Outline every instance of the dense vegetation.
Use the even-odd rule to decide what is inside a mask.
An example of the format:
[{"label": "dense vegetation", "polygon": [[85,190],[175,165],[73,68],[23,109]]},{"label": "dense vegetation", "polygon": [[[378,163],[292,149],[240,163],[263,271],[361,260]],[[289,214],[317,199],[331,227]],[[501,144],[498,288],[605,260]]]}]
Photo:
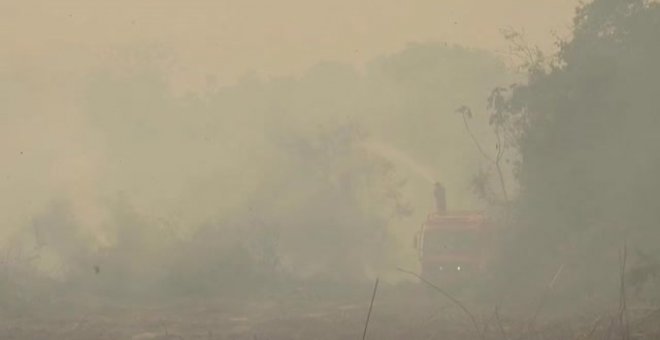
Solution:
[{"label": "dense vegetation", "polygon": [[[512,219],[516,229],[508,243],[504,270],[519,284],[549,281],[559,266],[565,266],[564,276],[575,293],[581,296],[590,292],[615,289],[622,262],[622,252],[627,248],[630,283],[641,289],[644,284],[654,285],[648,290],[658,292],[657,283],[650,283],[657,273],[660,235],[660,179],[660,120],[658,82],[660,78],[660,44],[657,37],[660,32],[660,5],[640,0],[597,0],[578,9],[574,23],[573,37],[560,42],[558,54],[550,58],[544,58],[535,53],[526,53],[529,69],[527,82],[495,90],[491,99],[492,125],[501,131],[507,141],[503,146],[520,155],[515,171],[520,190],[512,205]],[[522,46],[523,51],[534,52],[534,48]]]}]

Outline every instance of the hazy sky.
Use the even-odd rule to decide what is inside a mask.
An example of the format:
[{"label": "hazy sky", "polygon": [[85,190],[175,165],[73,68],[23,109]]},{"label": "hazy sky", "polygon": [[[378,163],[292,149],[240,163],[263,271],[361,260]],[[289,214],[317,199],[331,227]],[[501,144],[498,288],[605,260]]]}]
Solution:
[{"label": "hazy sky", "polygon": [[28,68],[43,76],[43,71],[68,74],[80,72],[83,65],[92,65],[112,57],[112,49],[124,45],[141,46],[147,43],[161,46],[177,60],[177,76],[188,81],[204,81],[210,74],[222,83],[231,82],[252,69],[262,75],[280,75],[300,72],[322,60],[349,62],[358,65],[379,55],[399,50],[410,42],[440,41],[503,51],[506,46],[498,30],[502,27],[523,28],[530,41],[552,49],[553,31],[563,34],[568,31],[578,0],[344,0],[322,1],[292,0],[269,1],[259,0],[116,0],[110,1],[88,0],[36,1],[0,0],[0,55],[5,61],[1,67],[13,69]]}]

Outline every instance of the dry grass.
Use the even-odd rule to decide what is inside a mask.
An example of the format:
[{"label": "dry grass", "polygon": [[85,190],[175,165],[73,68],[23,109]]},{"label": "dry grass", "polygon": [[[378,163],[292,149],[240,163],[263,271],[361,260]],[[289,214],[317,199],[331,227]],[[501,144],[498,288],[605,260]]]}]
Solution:
[{"label": "dry grass", "polygon": [[[149,306],[132,306],[100,301],[78,305],[72,301],[62,303],[60,312],[18,316],[0,315],[0,333],[3,339],[95,340],[108,339],[242,339],[248,340],[307,339],[361,339],[373,287],[364,286],[345,296],[324,299],[321,295],[311,299],[309,294],[300,293],[264,298],[245,299],[189,300]],[[412,339],[521,340],[525,339],[552,340],[623,339],[624,334],[630,339],[641,340],[660,339],[660,309],[636,308],[630,303],[626,309],[629,322],[625,325],[620,322],[620,308],[616,306],[599,314],[587,314],[580,316],[548,318],[541,313],[530,328],[529,320],[533,307],[526,313],[509,306],[482,308],[466,302],[461,302],[470,312],[479,328],[476,333],[472,321],[455,304],[440,296],[438,292],[421,285],[409,287],[393,287],[382,284],[373,303],[367,339]]]}]

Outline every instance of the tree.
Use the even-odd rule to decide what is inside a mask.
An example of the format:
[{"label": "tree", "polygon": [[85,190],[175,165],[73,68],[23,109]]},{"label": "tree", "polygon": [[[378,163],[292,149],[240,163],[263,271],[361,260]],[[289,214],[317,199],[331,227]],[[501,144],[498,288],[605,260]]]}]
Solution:
[{"label": "tree", "polygon": [[546,67],[529,67],[528,82],[502,92],[496,110],[516,132],[515,142],[521,161],[516,170],[520,191],[514,206],[515,223],[518,227],[507,259],[520,258],[524,253],[526,261],[512,265],[522,272],[559,262],[571,262],[576,272],[583,271],[582,278],[595,277],[596,272],[605,275],[616,267],[616,256],[624,241],[640,251],[660,253],[658,246],[649,241],[658,239],[660,215],[660,181],[657,177],[660,172],[660,98],[657,91],[660,77],[660,45],[657,38],[660,33],[660,5],[642,0],[598,0],[579,8],[576,13],[572,40],[560,41],[560,51]]}]

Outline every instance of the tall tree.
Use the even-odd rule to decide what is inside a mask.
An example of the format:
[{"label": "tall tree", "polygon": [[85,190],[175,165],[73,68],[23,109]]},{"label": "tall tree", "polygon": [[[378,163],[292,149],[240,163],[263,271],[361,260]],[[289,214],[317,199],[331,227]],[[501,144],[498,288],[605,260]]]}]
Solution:
[{"label": "tall tree", "polygon": [[[660,247],[652,241],[660,238],[660,200],[658,196],[660,189],[660,98],[659,94],[660,72],[660,4],[641,0],[596,0],[577,9],[572,39],[560,42],[560,52],[544,67],[530,67],[528,82],[500,93],[500,101],[495,107],[496,113],[505,115],[505,123],[517,128],[516,146],[522,159],[516,171],[521,190],[514,208],[518,228],[510,255],[527,254],[525,263],[513,270],[542,269],[541,263],[571,261],[591,276],[600,269],[616,272],[616,254],[624,241],[641,253],[660,251]],[[529,254],[539,255],[532,262]]]}]

